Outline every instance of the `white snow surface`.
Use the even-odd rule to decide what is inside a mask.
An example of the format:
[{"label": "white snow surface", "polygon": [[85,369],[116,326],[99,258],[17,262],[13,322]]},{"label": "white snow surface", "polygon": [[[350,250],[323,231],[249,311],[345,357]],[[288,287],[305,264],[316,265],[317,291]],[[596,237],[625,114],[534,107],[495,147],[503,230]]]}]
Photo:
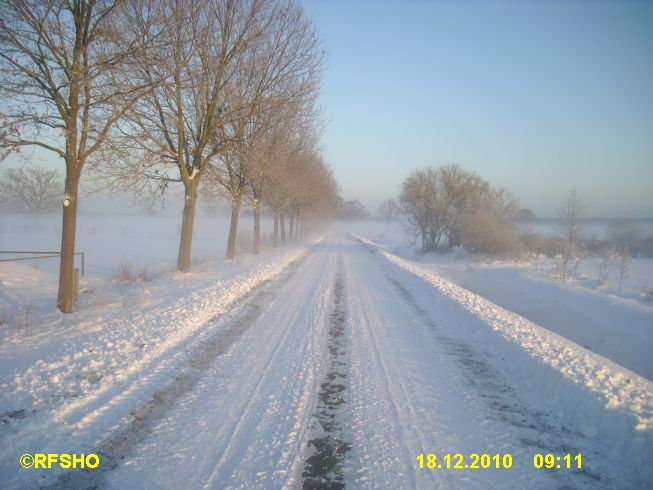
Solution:
[{"label": "white snow surface", "polygon": [[[644,431],[653,430],[653,383],[646,379],[617,365],[609,360],[597,355],[562,337],[494,304],[488,300],[443,278],[433,271],[388,252],[380,250],[381,254],[389,261],[409,271],[434,286],[437,290],[461,305],[488,325],[503,338],[517,344],[526,352],[543,363],[552,367],[562,375],[577,384],[585,386],[603,398],[607,409],[621,411],[631,416],[636,420],[635,429]],[[359,240],[378,251],[374,243],[358,236]]]},{"label": "white snow surface", "polygon": [[[164,273],[149,283],[132,285],[124,294],[111,293],[72,316],[50,313],[37,328],[18,328],[2,333],[0,368],[0,480],[5,488],[70,487],[129,488],[301,488],[306,481],[307,459],[316,454],[315,438],[334,436],[349,444],[332,471],[348,488],[650,488],[653,484],[653,382],[444,278],[425,265],[399,257],[369,239],[336,231],[311,246],[298,246],[194,274]],[[22,453],[49,452],[101,452],[105,466],[95,473],[21,469],[17,462]],[[508,469],[418,469],[416,457],[423,453],[463,453],[512,454],[513,466]],[[533,454],[583,454],[583,470],[533,469]],[[343,390],[331,413],[333,428],[327,433],[318,416],[325,386],[338,382]],[[336,315],[334,304],[340,304],[344,314]]]},{"label": "white snow surface", "polygon": [[601,259],[597,257],[586,257],[579,265],[576,274],[564,281],[555,277],[555,258],[540,256],[525,256],[519,259],[493,259],[469,253],[463,249],[442,253],[419,253],[396,224],[389,227],[381,223],[368,222],[359,227],[359,234],[373,241],[377,247],[410,261],[483,297],[490,301],[617,363],[653,381],[653,303],[642,295],[642,291],[653,290],[653,258],[634,258],[628,266],[627,274],[619,290],[617,263],[610,263],[607,282],[600,286],[597,278]]},{"label": "white snow surface", "polygon": [[[55,451],[66,446],[77,453],[96,444],[108,429],[124,425],[132,408],[137,407],[150,397],[176,372],[188,357],[188,347],[206,334],[207,323],[213,318],[219,316],[256,286],[278,274],[286,265],[306,252],[302,246],[266,255],[256,260],[237,262],[216,279],[215,274],[199,273],[169,273],[152,282],[133,286],[123,294],[94,295],[99,305],[91,304],[73,316],[55,313],[41,317],[42,324],[27,328],[19,326],[2,330],[0,349],[0,410],[7,425],[0,436],[4,441],[0,446],[0,480],[19,486],[27,480],[41,485],[53,475],[16,471],[16,454]],[[6,414],[24,411],[17,419],[7,418]]]}]

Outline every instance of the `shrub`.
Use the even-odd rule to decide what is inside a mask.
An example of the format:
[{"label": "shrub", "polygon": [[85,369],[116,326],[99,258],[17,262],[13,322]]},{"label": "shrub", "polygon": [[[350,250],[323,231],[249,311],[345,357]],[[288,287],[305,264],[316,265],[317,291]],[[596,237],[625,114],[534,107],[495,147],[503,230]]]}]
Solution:
[{"label": "shrub", "polygon": [[120,282],[126,284],[149,282],[153,278],[147,266],[139,267],[135,266],[132,262],[121,262],[118,267],[118,270],[115,279]]}]

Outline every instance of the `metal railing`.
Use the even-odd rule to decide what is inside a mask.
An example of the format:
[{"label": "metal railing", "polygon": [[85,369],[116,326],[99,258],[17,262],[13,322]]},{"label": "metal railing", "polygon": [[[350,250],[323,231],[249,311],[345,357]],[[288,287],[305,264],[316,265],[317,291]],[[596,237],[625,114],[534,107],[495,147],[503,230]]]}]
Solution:
[{"label": "metal railing", "polygon": [[[35,257],[26,257],[7,259],[0,259],[0,262],[8,262],[30,260],[42,259],[56,257],[61,257],[61,252],[41,251],[0,251],[0,254],[43,254]],[[74,255],[81,255],[81,275],[84,276],[84,272],[85,266],[84,252],[75,252]]]}]

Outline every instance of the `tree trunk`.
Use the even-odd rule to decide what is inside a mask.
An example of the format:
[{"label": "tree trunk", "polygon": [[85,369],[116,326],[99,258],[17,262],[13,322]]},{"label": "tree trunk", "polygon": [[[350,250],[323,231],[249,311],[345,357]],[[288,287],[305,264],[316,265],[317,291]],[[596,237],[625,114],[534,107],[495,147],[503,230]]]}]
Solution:
[{"label": "tree trunk", "polygon": [[279,234],[279,214],[276,210],[274,213],[274,222],[273,243],[273,247],[277,247],[278,246]]},{"label": "tree trunk", "polygon": [[290,218],[289,235],[289,239],[291,242],[293,238],[294,220],[294,213],[291,213]]},{"label": "tree trunk", "polygon": [[286,242],[285,220],[285,215],[284,213],[280,213],[280,218],[279,216],[280,224],[281,238],[281,242],[284,243]]},{"label": "tree trunk", "polygon": [[303,238],[303,230],[301,217],[299,211],[296,218],[295,233],[296,238],[300,240]]},{"label": "tree trunk", "polygon": [[65,183],[65,195],[63,205],[63,215],[61,249],[60,263],[59,286],[57,304],[57,308],[64,313],[70,313],[73,311],[74,299],[73,282],[74,268],[74,261],[76,226],[76,217],[80,172],[75,165],[68,165]]},{"label": "tree trunk", "polygon": [[186,272],[190,271],[191,259],[191,252],[193,229],[194,222],[195,208],[197,197],[197,179],[193,179],[189,184],[185,186],[185,201],[183,213],[181,234],[178,258],[178,264],[177,268],[179,271]]},{"label": "tree trunk", "polygon": [[254,215],[254,230],[253,249],[253,253],[256,255],[260,254],[260,218],[261,212],[260,205],[260,201],[256,200],[254,203],[254,209],[253,207]]},{"label": "tree trunk", "polygon": [[231,260],[235,259],[236,252],[237,229],[241,202],[241,195],[232,198],[231,215],[229,234],[228,239],[228,243],[226,255],[226,259]]}]

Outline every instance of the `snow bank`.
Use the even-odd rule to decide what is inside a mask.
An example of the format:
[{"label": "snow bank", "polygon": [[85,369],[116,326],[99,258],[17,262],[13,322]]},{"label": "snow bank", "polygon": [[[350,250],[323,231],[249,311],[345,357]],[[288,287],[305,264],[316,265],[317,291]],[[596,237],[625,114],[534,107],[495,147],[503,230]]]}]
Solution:
[{"label": "snow bank", "polygon": [[[3,422],[0,437],[0,480],[10,483],[20,469],[15,454],[42,452],[78,452],[94,447],[109,429],[129,419],[130,409],[146,401],[181,365],[191,344],[207,332],[202,327],[221,314],[255,287],[278,274],[290,263],[306,253],[305,246],[274,253],[237,264],[224,264],[224,270],[206,284],[206,274],[200,276],[205,286],[198,287],[199,279],[191,274],[167,274],[141,290],[133,300],[116,297],[109,292],[109,298],[102,307],[89,307],[73,315],[51,314],[43,317],[44,325],[31,325],[30,331],[3,333],[0,366],[0,414]],[[155,290],[156,299],[148,303],[149,288]]]},{"label": "snow bank", "polygon": [[[463,259],[446,263],[432,263],[430,256],[428,264],[420,260],[420,266],[431,269],[436,273],[508,310],[519,314],[540,326],[556,333],[653,381],[653,304],[620,297],[580,285],[546,277],[543,271],[534,269],[532,264],[521,266],[508,263],[488,264],[473,264]],[[633,271],[642,274],[647,269],[653,278],[653,260],[648,259],[645,264],[633,264]]]},{"label": "snow bank", "polygon": [[355,232],[374,242],[375,246],[433,271],[437,275],[473,292],[510,311],[517,313],[538,325],[558,334],[653,381],[653,303],[644,299],[642,291],[653,289],[653,259],[633,259],[619,291],[617,264],[611,262],[609,272],[612,278],[600,287],[596,276],[602,259],[595,257],[586,257],[579,266],[574,278],[562,281],[554,277],[555,259],[541,256],[530,256],[524,261],[494,260],[468,253],[461,249],[445,253],[418,253],[414,245],[406,243],[406,235],[397,227],[388,227],[370,224]]},{"label": "snow bank", "polygon": [[[565,377],[587,387],[604,399],[606,408],[626,410],[637,419],[636,430],[653,430],[653,383],[638,375],[558,335],[543,328],[512,312],[505,310],[486,299],[443,278],[434,272],[414,263],[387,252],[379,250],[382,255],[391,262],[413,273],[426,281],[448,297],[454,300],[483,320],[506,339],[517,343],[532,356],[553,367]],[[361,237],[356,237],[362,242],[375,248],[375,243]]]},{"label": "snow bank", "polygon": [[[565,407],[564,417],[587,437],[602,437],[606,444],[613,444],[616,451],[622,452],[618,457],[632,458],[631,461],[641,461],[642,471],[653,477],[647,465],[647,455],[653,447],[653,383],[646,379],[562,337],[494,304],[488,300],[443,278],[433,271],[385,251],[372,241],[355,236],[367,247],[389,262],[423,280],[490,328],[474,331],[460,324],[455,327],[464,329],[459,335],[474,336],[499,358],[509,359],[506,369],[512,370],[515,378],[521,377],[521,383],[530,386],[533,397],[552,407]],[[525,353],[527,359],[522,359],[520,352]],[[497,336],[505,342],[497,342]],[[517,351],[509,346],[517,346]]]}]

